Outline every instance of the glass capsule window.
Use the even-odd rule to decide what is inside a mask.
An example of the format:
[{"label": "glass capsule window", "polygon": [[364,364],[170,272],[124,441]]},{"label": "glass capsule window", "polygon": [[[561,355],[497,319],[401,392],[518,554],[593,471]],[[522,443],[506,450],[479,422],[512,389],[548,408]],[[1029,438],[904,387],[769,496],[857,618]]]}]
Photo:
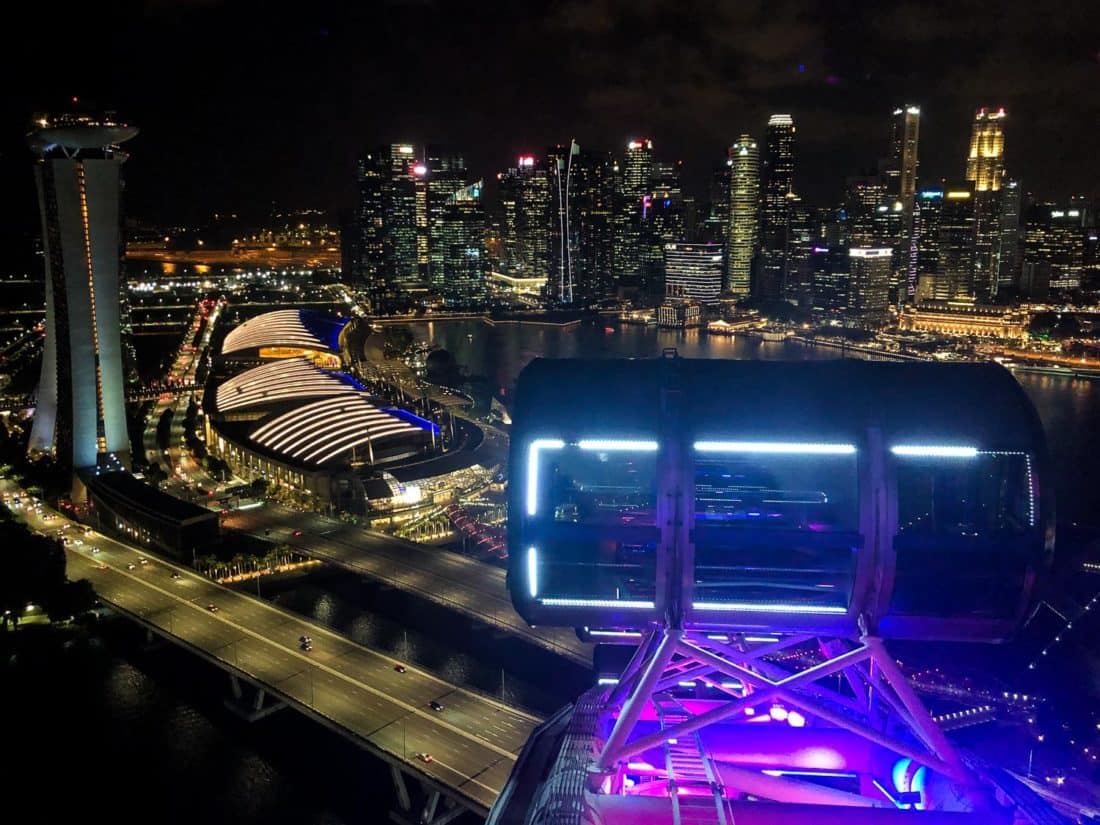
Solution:
[{"label": "glass capsule window", "polygon": [[723,449],[697,450],[694,473],[695,503],[695,568],[694,605],[697,610],[742,610],[843,613],[848,607],[860,539],[857,462],[855,448],[848,445],[747,445],[733,444]]}]

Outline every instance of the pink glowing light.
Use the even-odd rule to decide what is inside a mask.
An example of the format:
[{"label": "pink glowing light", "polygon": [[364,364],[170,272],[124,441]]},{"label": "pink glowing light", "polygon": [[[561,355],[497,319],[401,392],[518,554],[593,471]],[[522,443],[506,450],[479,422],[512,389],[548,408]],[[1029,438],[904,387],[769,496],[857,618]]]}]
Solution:
[{"label": "pink glowing light", "polygon": [[769,712],[769,716],[776,721],[783,721],[787,719],[789,715],[787,709],[780,705],[777,704],[772,706]]}]

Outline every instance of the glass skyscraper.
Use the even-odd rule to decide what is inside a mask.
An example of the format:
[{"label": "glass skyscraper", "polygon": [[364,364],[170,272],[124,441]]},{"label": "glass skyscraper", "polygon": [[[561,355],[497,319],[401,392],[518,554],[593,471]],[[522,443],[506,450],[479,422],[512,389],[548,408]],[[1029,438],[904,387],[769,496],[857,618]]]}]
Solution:
[{"label": "glass skyscraper", "polygon": [[795,138],[796,129],[791,114],[774,114],[769,119],[766,132],[763,174],[763,201],[761,239],[761,263],[756,294],[764,299],[777,299],[783,295],[788,269],[788,242],[790,211],[789,195],[794,192]]},{"label": "glass skyscraper", "polygon": [[758,241],[758,223],[760,188],[759,151],[756,141],[751,136],[742,134],[729,149],[729,181],[728,236],[726,289],[735,295],[746,296],[750,292],[753,261]]}]

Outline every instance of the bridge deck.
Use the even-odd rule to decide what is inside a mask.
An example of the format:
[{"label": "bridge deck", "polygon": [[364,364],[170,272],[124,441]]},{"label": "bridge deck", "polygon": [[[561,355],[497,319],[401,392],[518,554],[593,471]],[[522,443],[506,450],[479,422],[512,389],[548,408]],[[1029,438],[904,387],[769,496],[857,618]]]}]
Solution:
[{"label": "bridge deck", "polygon": [[[505,583],[505,572],[501,569],[441,549],[396,538],[318,515],[294,511],[269,504],[260,509],[231,513],[224,525],[261,538],[287,543],[303,554],[326,561],[453,609],[588,667],[592,661],[592,646],[579,640],[573,631],[560,628],[532,628],[514,611]],[[292,534],[299,528],[304,535],[297,537]]]}]

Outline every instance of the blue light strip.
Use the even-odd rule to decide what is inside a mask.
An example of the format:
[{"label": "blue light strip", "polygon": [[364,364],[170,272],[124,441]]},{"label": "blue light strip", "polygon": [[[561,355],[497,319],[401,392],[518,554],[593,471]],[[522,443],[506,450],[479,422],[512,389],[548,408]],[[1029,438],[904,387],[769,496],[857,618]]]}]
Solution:
[{"label": "blue light strip", "polygon": [[635,600],[593,599],[545,598],[539,600],[542,605],[551,607],[610,608],[635,609],[653,609],[656,604],[652,601]]},{"label": "blue light strip", "polygon": [[529,546],[527,553],[527,571],[530,596],[534,599],[538,594],[538,565],[537,552],[535,546]]},{"label": "blue light strip", "polygon": [[561,449],[564,445],[564,441],[560,439],[540,438],[532,441],[528,448],[526,500],[527,498],[527,515],[532,516],[537,515],[538,501],[538,478],[539,468],[538,463],[540,449]]},{"label": "blue light strip", "polygon": [[386,412],[400,419],[413,424],[434,434],[438,434],[440,430],[439,426],[430,421],[401,408],[392,407],[390,408],[381,408]]},{"label": "blue light strip", "polygon": [[926,457],[949,458],[975,458],[978,454],[978,449],[972,446],[956,445],[896,445],[889,448],[892,454],[902,457]]},{"label": "blue light strip", "polygon": [[705,440],[694,442],[694,449],[699,452],[780,454],[803,455],[850,455],[856,453],[856,448],[853,444],[804,442],[764,442],[742,441],[717,441]]}]

